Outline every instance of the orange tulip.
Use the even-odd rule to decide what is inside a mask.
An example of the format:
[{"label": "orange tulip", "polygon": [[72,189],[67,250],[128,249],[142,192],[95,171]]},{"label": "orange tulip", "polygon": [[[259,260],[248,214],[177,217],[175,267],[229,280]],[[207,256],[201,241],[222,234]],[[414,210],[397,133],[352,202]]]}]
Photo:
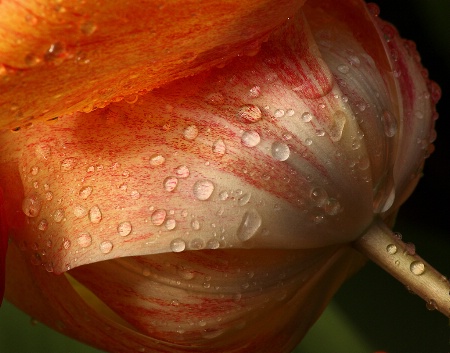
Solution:
[{"label": "orange tulip", "polygon": [[[439,88],[425,76],[413,44],[400,38],[393,27],[378,18],[375,9],[355,0],[340,4],[325,0],[316,2],[230,1],[148,3],[136,5],[118,2],[101,6],[94,2],[53,5],[2,3],[10,15],[0,21],[0,30],[10,35],[0,46],[3,60],[2,94],[0,184],[1,236],[12,240],[6,259],[6,297],[30,315],[70,336],[110,352],[289,352],[301,339],[343,281],[361,266],[365,259],[351,245],[354,241],[363,253],[377,252],[389,240],[398,249],[403,245],[389,237],[393,217],[416,184],[434,138],[434,106],[439,98]],[[418,267],[428,265],[415,258]]]}]

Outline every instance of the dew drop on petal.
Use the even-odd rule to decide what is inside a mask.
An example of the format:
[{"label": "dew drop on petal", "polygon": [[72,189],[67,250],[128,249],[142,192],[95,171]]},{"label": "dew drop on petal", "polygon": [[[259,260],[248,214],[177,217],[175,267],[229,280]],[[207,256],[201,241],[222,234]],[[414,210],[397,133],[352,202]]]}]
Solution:
[{"label": "dew drop on petal", "polygon": [[177,167],[175,171],[177,177],[180,178],[185,178],[189,177],[190,173],[189,169],[188,167],[184,165],[181,165]]},{"label": "dew drop on petal", "polygon": [[86,208],[80,205],[76,205],[73,212],[76,218],[81,218],[87,215],[88,211]]},{"label": "dew drop on petal", "polygon": [[397,253],[397,246],[394,244],[389,244],[388,246],[387,244],[386,250],[388,254],[392,255]]},{"label": "dew drop on petal", "polygon": [[186,246],[186,245],[185,241],[179,238],[172,240],[170,244],[170,249],[174,252],[181,252],[185,250]]},{"label": "dew drop on petal", "polygon": [[257,146],[260,142],[261,139],[259,134],[255,131],[245,131],[242,135],[241,140],[242,144],[247,147],[253,147]]},{"label": "dew drop on petal", "polygon": [[313,115],[309,112],[306,112],[301,115],[301,120],[304,122],[309,122],[313,119]]},{"label": "dew drop on petal", "polygon": [[90,233],[86,232],[83,232],[79,233],[77,238],[77,242],[80,247],[85,248],[91,245],[92,241],[92,237],[91,237]]},{"label": "dew drop on petal", "polygon": [[63,240],[63,247],[66,251],[67,250],[70,248],[71,244],[70,240],[65,238]]},{"label": "dew drop on petal", "polygon": [[86,199],[92,194],[93,188],[89,186],[84,186],[86,187],[81,188],[79,192],[79,194],[80,198],[85,199]]},{"label": "dew drop on petal", "polygon": [[210,239],[206,244],[206,248],[209,249],[218,249],[220,246],[220,244],[218,240],[213,238],[214,239]]},{"label": "dew drop on petal", "polygon": [[382,114],[381,118],[385,134],[388,137],[394,137],[397,132],[397,123],[395,118],[393,114],[389,111],[385,110]]},{"label": "dew drop on petal", "polygon": [[184,130],[183,135],[187,140],[193,140],[197,137],[199,132],[197,126],[193,125],[190,125]]},{"label": "dew drop on petal", "polygon": [[196,181],[193,187],[193,193],[195,198],[199,200],[204,201],[209,199],[214,190],[214,184],[209,180],[199,180],[197,181]]},{"label": "dew drop on petal", "polygon": [[109,241],[102,241],[99,246],[100,250],[103,254],[107,254],[111,252],[113,248],[113,244]]},{"label": "dew drop on petal", "polygon": [[132,229],[132,226],[130,222],[126,221],[124,222],[122,222],[118,225],[117,230],[118,234],[123,237],[127,236],[131,233]]},{"label": "dew drop on petal", "polygon": [[89,211],[89,218],[91,222],[91,223],[98,224],[102,219],[102,214],[100,209],[99,206],[95,205]]},{"label": "dew drop on petal", "polygon": [[141,196],[140,192],[136,190],[132,190],[130,193],[130,197],[135,200],[139,199]]},{"label": "dew drop on petal", "polygon": [[88,36],[92,34],[96,31],[97,27],[97,25],[93,22],[88,20],[80,24],[80,30],[83,34]]},{"label": "dew drop on petal", "polygon": [[253,123],[257,122],[262,119],[262,115],[261,111],[258,106],[252,104],[248,104],[240,107],[237,113],[237,117],[243,121],[247,123]]},{"label": "dew drop on petal", "polygon": [[252,98],[257,98],[259,97],[261,93],[261,87],[256,85],[252,87],[249,91],[249,96]]},{"label": "dew drop on petal", "polygon": [[218,139],[213,143],[212,148],[213,153],[219,156],[223,156],[226,152],[226,146],[223,140],[222,139]]},{"label": "dew drop on petal", "polygon": [[238,200],[238,204],[239,206],[243,206],[247,204],[250,201],[251,195],[250,193],[245,193],[247,194],[243,194]]},{"label": "dew drop on petal", "polygon": [[415,275],[422,275],[425,271],[425,264],[420,261],[413,261],[410,265],[410,271]]},{"label": "dew drop on petal", "polygon": [[195,219],[191,221],[191,225],[192,229],[197,230],[199,230],[201,225],[200,226],[200,222],[196,219]]},{"label": "dew drop on petal", "polygon": [[190,242],[189,247],[194,250],[199,250],[203,249],[205,245],[204,241],[200,238],[195,238]]},{"label": "dew drop on petal", "polygon": [[319,207],[324,205],[328,198],[328,195],[326,191],[322,188],[318,187],[311,190],[310,197],[313,202]]},{"label": "dew drop on petal", "polygon": [[240,225],[237,231],[238,238],[242,241],[246,241],[253,237],[257,233],[261,226],[262,222],[261,216],[259,214],[255,209],[249,209],[244,215]]},{"label": "dew drop on petal", "polygon": [[42,206],[42,202],[41,201],[37,195],[31,195],[31,196],[24,198],[23,202],[22,203],[22,211],[23,211],[25,215],[32,218],[37,216],[40,212]]},{"label": "dew drop on petal", "polygon": [[171,218],[169,220],[168,218],[165,224],[166,229],[169,230],[173,230],[176,226],[176,220]]},{"label": "dew drop on petal", "polygon": [[272,144],[271,151],[273,158],[280,161],[284,161],[288,159],[290,155],[290,148],[286,144],[282,142],[277,141]]},{"label": "dew drop on petal", "polygon": [[347,74],[350,70],[350,68],[346,65],[339,65],[337,68],[338,71],[344,74]]},{"label": "dew drop on petal", "polygon": [[65,215],[65,211],[62,209],[58,209],[54,212],[53,217],[54,221],[57,223],[59,223],[64,219]]},{"label": "dew drop on petal", "polygon": [[61,171],[66,172],[73,170],[77,162],[78,161],[74,158],[66,158],[61,162],[60,169]]},{"label": "dew drop on petal", "polygon": [[332,216],[338,214],[341,208],[339,201],[333,198],[328,198],[323,206],[324,208],[324,210],[327,214]]},{"label": "dew drop on petal", "polygon": [[166,191],[170,192],[174,191],[178,184],[178,179],[175,177],[172,176],[165,178],[163,182],[164,188]]},{"label": "dew drop on petal", "polygon": [[153,167],[159,166],[165,163],[165,157],[159,154],[155,154],[150,157],[149,164]]},{"label": "dew drop on petal", "polygon": [[165,210],[163,209],[158,209],[154,211],[151,216],[151,221],[153,225],[159,226],[163,224],[165,220],[167,214]]},{"label": "dew drop on petal", "polygon": [[329,133],[331,140],[335,142],[339,141],[342,137],[343,132],[346,121],[347,116],[345,115],[347,114],[340,110],[338,110],[333,114],[332,123],[329,129]]}]

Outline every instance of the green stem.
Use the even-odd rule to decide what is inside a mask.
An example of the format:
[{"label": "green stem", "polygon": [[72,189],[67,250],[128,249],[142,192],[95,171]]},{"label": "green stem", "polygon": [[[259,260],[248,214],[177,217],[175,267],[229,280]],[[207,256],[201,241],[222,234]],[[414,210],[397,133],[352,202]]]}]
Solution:
[{"label": "green stem", "polygon": [[411,291],[418,295],[426,301],[427,306],[430,310],[437,309],[449,318],[450,316],[450,284],[447,278],[441,274],[429,264],[416,254],[414,250],[400,239],[381,221],[377,221],[354,243],[354,247],[405,285]]}]

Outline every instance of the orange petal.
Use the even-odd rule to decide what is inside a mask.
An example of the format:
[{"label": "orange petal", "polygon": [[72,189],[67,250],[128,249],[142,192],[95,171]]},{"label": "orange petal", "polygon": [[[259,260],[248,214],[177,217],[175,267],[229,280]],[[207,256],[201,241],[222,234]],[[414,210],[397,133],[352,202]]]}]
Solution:
[{"label": "orange petal", "polygon": [[132,94],[146,91],[178,78],[188,76],[220,64],[237,55],[253,55],[270,32],[295,13],[304,1],[245,0],[224,2],[220,0],[163,2],[152,0],[143,2],[115,1],[66,1],[62,3],[35,1],[2,1],[0,24],[0,126],[16,127],[24,124],[30,119],[40,117],[46,119],[77,111],[89,111]]}]

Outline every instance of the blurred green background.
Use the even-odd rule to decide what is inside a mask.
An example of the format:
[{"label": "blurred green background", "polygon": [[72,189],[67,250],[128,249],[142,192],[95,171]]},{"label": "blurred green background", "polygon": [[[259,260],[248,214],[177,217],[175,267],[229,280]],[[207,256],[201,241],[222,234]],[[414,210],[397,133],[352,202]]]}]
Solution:
[{"label": "blurred green background", "polygon": [[[437,312],[429,312],[421,299],[407,292],[403,286],[373,264],[369,264],[343,286],[323,315],[300,345],[295,349],[294,353],[369,353],[380,350],[390,353],[450,353],[450,331],[448,318]],[[443,97],[437,108],[441,117],[437,123],[438,138],[435,144],[436,150],[427,162],[422,180],[414,194],[401,209],[395,230],[401,232],[405,241],[414,243],[419,254],[441,271],[445,275],[450,276],[450,162],[450,128],[449,124],[450,106],[449,98],[450,86],[450,0],[437,0],[391,1],[377,1],[381,9],[381,17],[395,24],[404,38],[412,39],[416,42],[425,67],[429,69],[431,78],[439,83],[443,91]],[[74,341],[38,324],[6,302],[0,310],[0,353],[99,353],[99,351]]]}]

